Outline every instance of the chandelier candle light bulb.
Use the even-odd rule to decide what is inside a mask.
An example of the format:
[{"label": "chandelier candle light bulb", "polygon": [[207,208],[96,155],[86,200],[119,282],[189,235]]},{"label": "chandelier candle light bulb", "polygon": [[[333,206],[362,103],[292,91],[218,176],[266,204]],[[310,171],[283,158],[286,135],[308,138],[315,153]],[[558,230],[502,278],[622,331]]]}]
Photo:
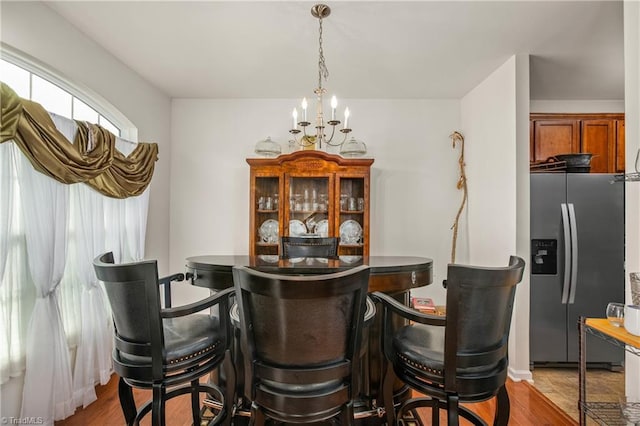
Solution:
[{"label": "chandelier candle light bulb", "polygon": [[302,101],[303,117],[303,122],[307,122],[307,105],[308,107],[307,101],[305,96]]},{"label": "chandelier candle light bulb", "polygon": [[346,109],[345,107],[344,117],[345,115],[344,125],[344,129],[348,129],[348,119],[350,115],[350,112],[348,106]]},{"label": "chandelier candle light bulb", "polygon": [[331,107],[332,109],[331,120],[335,120],[335,115],[337,104],[337,99],[335,95],[333,95],[331,101]]},{"label": "chandelier candle light bulb", "polygon": [[298,116],[297,110],[298,109],[294,108],[292,113],[293,123],[293,129],[297,129],[298,124],[297,120]]}]

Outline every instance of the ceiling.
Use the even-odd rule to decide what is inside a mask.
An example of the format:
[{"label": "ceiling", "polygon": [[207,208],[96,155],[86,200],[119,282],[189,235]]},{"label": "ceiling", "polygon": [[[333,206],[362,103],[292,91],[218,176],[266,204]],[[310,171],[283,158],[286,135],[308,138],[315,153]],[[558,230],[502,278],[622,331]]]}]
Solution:
[{"label": "ceiling", "polygon": [[[328,3],[333,12],[324,21],[323,47],[330,75],[324,87],[343,98],[461,98],[515,53],[530,53],[531,99],[612,100],[624,98],[623,28],[623,3],[619,1],[467,1],[377,1],[334,1]],[[281,98],[310,97],[318,79],[318,20],[309,14],[314,2],[178,1],[79,1],[61,2],[51,1],[47,5],[171,98]]]}]

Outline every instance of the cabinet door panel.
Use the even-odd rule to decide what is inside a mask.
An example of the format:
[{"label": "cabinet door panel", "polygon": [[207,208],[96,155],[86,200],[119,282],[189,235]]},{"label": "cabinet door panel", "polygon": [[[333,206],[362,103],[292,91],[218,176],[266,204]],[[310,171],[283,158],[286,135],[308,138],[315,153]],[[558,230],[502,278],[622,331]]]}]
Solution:
[{"label": "cabinet door panel", "polygon": [[316,225],[323,221],[329,222],[330,217],[331,197],[330,189],[333,185],[333,175],[310,176],[290,174],[285,174],[286,178],[289,183],[289,205],[284,207],[288,210],[288,222],[286,223],[283,235],[294,236],[314,236],[325,237],[334,236],[330,227],[320,229],[321,235],[316,232]]},{"label": "cabinet door panel", "polygon": [[580,129],[578,120],[536,120],[533,124],[533,156],[532,161],[543,161],[550,157],[558,154],[573,153],[579,152]]},{"label": "cabinet door panel", "polygon": [[615,172],[615,133],[614,120],[604,119],[596,119],[592,120],[582,120],[582,141],[581,152],[594,154],[591,161],[591,173],[611,173]]},{"label": "cabinet door panel", "polygon": [[625,120],[616,120],[616,169],[615,171],[619,173],[625,173]]},{"label": "cabinet door panel", "polygon": [[253,177],[250,193],[251,212],[250,217],[250,248],[251,252],[259,255],[274,255],[278,253],[278,243],[282,230],[280,226],[280,210],[281,190],[279,176],[275,175],[257,175]]},{"label": "cabinet door panel", "polygon": [[365,250],[369,243],[368,220],[369,220],[368,213],[369,209],[368,202],[368,182],[365,175],[360,176],[354,175],[338,175],[337,189],[339,193],[340,199],[336,224],[337,234],[340,238],[339,249],[339,254],[344,255],[366,255]]}]

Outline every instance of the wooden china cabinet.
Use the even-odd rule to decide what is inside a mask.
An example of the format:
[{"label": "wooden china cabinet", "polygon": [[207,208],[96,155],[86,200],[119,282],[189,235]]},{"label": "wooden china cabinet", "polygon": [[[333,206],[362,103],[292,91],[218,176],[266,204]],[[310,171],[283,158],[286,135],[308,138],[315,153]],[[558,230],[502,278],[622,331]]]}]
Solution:
[{"label": "wooden china cabinet", "polygon": [[338,254],[342,256],[368,256],[370,240],[369,226],[370,186],[370,169],[373,159],[354,159],[315,150],[302,150],[272,158],[250,158],[246,160],[250,167],[250,210],[249,255],[266,255],[275,260],[279,253],[280,236],[327,236],[340,238]]}]

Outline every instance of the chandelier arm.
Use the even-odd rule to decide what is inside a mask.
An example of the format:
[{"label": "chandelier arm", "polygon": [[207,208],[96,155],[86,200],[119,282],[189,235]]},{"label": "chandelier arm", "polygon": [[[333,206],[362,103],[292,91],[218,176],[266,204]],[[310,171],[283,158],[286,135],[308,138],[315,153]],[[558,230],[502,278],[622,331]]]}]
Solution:
[{"label": "chandelier arm", "polygon": [[331,144],[332,141],[335,133],[335,125],[332,125],[331,127],[332,129],[330,138],[327,140],[326,141],[327,145],[334,146],[336,146]]},{"label": "chandelier arm", "polygon": [[336,147],[337,146],[342,146],[345,142],[347,138],[349,132],[343,132],[341,129],[341,131],[344,135],[343,139],[338,143],[329,143],[328,141],[328,145]]},{"label": "chandelier arm", "polygon": [[341,142],[340,141],[340,146],[344,144],[347,138],[349,132],[344,132],[344,136]]}]

